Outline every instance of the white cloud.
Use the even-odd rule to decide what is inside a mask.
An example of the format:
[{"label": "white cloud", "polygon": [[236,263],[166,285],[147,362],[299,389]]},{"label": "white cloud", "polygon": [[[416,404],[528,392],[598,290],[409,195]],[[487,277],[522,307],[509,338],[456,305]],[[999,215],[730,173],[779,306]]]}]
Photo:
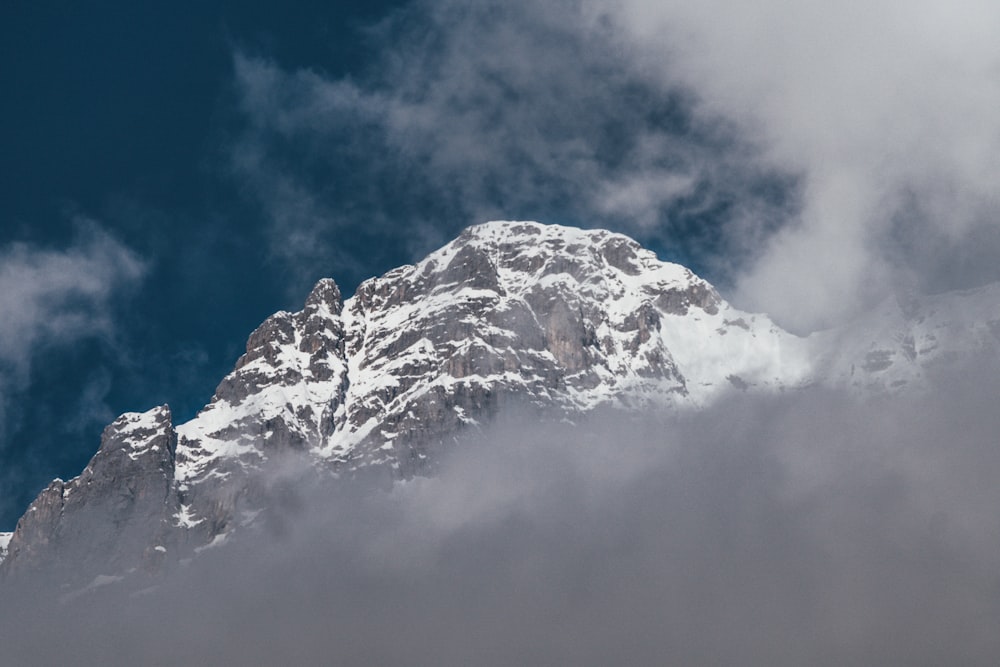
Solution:
[{"label": "white cloud", "polygon": [[144,264],[135,253],[91,223],[81,221],[79,238],[69,248],[57,250],[21,243],[12,243],[0,249],[0,391],[0,430],[6,423],[3,413],[11,391],[20,389],[28,379],[33,356],[41,346],[69,344],[91,336],[112,336],[115,331],[110,309],[115,296],[129,289],[144,274]]},{"label": "white cloud", "polygon": [[[810,328],[853,311],[863,302],[905,282],[932,289],[967,280],[1000,278],[992,267],[1000,244],[994,245],[991,260],[974,262],[976,266],[955,266],[956,259],[973,254],[971,244],[981,242],[983,228],[997,225],[1000,206],[996,186],[1000,177],[1000,53],[996,39],[1000,26],[1000,7],[996,3],[965,0],[953,3],[878,1],[829,3],[768,0],[751,4],[719,0],[700,2],[619,0],[608,13],[644,57],[658,64],[665,82],[682,82],[696,91],[706,112],[733,119],[747,136],[756,138],[774,165],[804,175],[803,206],[797,224],[787,227],[764,247],[740,285],[745,300],[800,328]],[[592,3],[595,15],[608,10],[606,3]],[[908,244],[907,252],[899,252],[901,240]],[[926,262],[937,251],[938,262]]]}]

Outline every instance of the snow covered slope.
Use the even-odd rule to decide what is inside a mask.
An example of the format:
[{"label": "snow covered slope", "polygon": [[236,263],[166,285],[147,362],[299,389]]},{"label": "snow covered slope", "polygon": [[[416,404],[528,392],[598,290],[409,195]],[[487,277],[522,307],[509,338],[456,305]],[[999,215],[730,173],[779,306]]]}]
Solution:
[{"label": "snow covered slope", "polygon": [[995,356],[1000,346],[1000,284],[992,284],[977,289],[919,297],[891,298],[857,320],[832,330],[814,334],[809,341],[814,348],[814,376],[827,384],[863,392],[900,392],[918,390],[934,370],[983,354]]}]

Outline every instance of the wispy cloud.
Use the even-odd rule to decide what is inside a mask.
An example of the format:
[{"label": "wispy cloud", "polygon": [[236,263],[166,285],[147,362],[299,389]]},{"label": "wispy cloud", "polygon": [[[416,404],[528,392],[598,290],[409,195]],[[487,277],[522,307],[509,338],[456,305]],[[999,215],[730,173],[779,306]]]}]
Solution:
[{"label": "wispy cloud", "polygon": [[93,223],[81,220],[79,235],[73,246],[57,250],[20,243],[13,243],[0,250],[0,331],[0,359],[8,373],[19,377],[29,370],[33,348],[43,344],[63,344],[86,336],[110,334],[114,328],[109,316],[109,303],[115,294],[133,287],[144,271],[143,262],[130,250]]},{"label": "wispy cloud", "polygon": [[[91,221],[79,220],[76,241],[67,248],[55,249],[20,243],[12,243],[0,249],[0,395],[0,455],[7,446],[6,439],[20,412],[16,401],[30,379],[33,360],[40,350],[56,346],[66,346],[93,337],[114,338],[115,328],[112,313],[115,300],[130,291],[143,276],[145,269],[143,261],[132,251]],[[108,409],[103,404],[103,397],[107,390],[106,379],[96,379],[84,389],[80,399],[78,418],[83,421],[107,417]],[[3,476],[17,473],[5,460]]]},{"label": "wispy cloud", "polygon": [[663,63],[661,74],[666,82],[682,82],[697,91],[700,108],[733,120],[744,136],[753,136],[776,167],[802,174],[802,210],[796,221],[767,243],[743,278],[740,289],[748,302],[806,329],[849,313],[868,300],[902,285],[934,290],[1000,278],[996,260],[1000,252],[1000,205],[996,185],[1000,180],[1000,119],[993,111],[1000,106],[1000,55],[995,36],[1000,28],[1000,8],[994,3],[970,0],[947,4],[886,0],[836,3],[764,1],[750,5],[720,0],[696,3],[620,0],[610,9],[602,2],[589,6],[624,29],[623,38],[652,60]]},{"label": "wispy cloud", "polygon": [[236,87],[247,128],[233,150],[235,172],[250,185],[272,220],[275,253],[294,263],[326,246],[329,257],[350,263],[349,253],[336,253],[347,235],[363,230],[398,240],[415,255],[425,252],[469,224],[492,218],[532,218],[622,229],[646,239],[665,239],[671,251],[710,265],[723,277],[744,258],[746,240],[765,236],[784,217],[788,203],[784,197],[791,176],[758,163],[754,146],[733,133],[727,120],[695,113],[691,88],[669,83],[624,45],[614,24],[592,18],[575,3],[467,3],[419,1],[371,30],[369,37],[381,49],[368,71],[352,78],[333,79],[313,70],[286,71],[267,59],[239,53],[235,56]]}]

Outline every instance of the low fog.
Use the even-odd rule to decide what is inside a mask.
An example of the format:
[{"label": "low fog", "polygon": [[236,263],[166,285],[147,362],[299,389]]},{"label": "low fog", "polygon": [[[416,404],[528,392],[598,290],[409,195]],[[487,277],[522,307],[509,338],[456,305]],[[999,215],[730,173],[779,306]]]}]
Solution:
[{"label": "low fog", "polygon": [[605,412],[581,424],[537,423],[515,409],[450,451],[437,474],[388,487],[344,479],[321,486],[276,471],[271,484],[285,495],[264,529],[209,551],[141,593],[125,593],[112,584],[60,603],[8,589],[1,599],[0,650],[4,664],[321,664],[494,665],[529,664],[852,665],[993,664],[1000,653],[1000,499],[996,363],[977,363],[940,378],[925,396],[864,401],[820,388],[769,397],[736,394],[703,413],[680,416]]}]

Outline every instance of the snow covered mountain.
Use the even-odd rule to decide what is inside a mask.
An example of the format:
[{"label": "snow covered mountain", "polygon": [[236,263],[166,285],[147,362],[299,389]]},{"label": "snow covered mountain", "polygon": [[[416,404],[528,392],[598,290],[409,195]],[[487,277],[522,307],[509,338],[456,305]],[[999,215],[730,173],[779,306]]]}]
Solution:
[{"label": "snow covered mountain", "polygon": [[1000,344],[1000,284],[991,284],[977,289],[919,297],[915,296],[888,299],[856,321],[829,331],[812,335],[814,376],[831,385],[863,392],[894,392],[919,390],[930,374],[975,355],[995,355]]},{"label": "snow covered mountain", "polygon": [[510,404],[565,419],[602,407],[684,410],[701,408],[732,392],[789,390],[820,382],[865,391],[898,391],[918,382],[929,367],[965,350],[995,347],[1000,328],[1000,287],[883,307],[853,326],[800,338],[784,331],[764,315],[745,313],[727,304],[711,285],[679,265],[663,262],[624,235],[527,222],[492,222],[467,229],[461,236],[415,265],[404,266],[367,281],[346,302],[332,279],[319,281],[298,313],[277,312],[250,335],[245,353],[219,385],[210,403],[192,420],[175,426],[168,406],[122,415],[103,432],[100,449],[80,476],[70,481],[54,480],[32,503],[11,537],[0,575],[53,566],[65,552],[88,554],[73,570],[113,575],[138,566],[153,571],[221,543],[267,508],[270,494],[253,473],[293,451],[323,475],[374,473],[398,479],[432,471],[439,451],[465,432],[491,420]]}]

